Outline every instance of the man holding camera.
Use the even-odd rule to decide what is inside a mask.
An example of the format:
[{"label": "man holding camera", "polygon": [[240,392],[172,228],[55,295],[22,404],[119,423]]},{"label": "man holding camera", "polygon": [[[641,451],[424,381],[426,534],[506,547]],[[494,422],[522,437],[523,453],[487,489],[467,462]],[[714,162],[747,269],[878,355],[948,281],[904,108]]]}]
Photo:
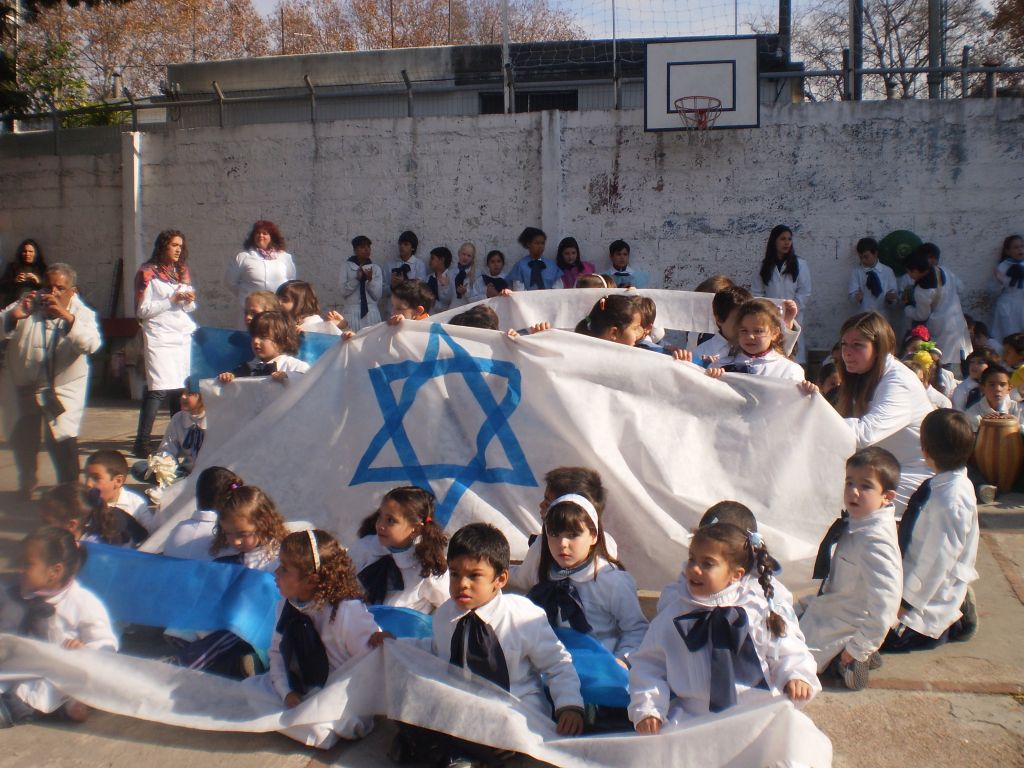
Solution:
[{"label": "man holding camera", "polygon": [[8,379],[16,391],[6,397],[5,406],[14,406],[15,423],[10,436],[19,476],[19,490],[24,498],[30,499],[37,485],[37,460],[41,431],[56,471],[58,484],[78,480],[79,467],[77,438],[84,413],[89,373],[88,355],[97,351],[102,343],[95,313],[77,295],[77,274],[68,264],[57,263],[47,269],[43,289],[29,294],[0,312],[0,326],[8,340],[6,363]]}]

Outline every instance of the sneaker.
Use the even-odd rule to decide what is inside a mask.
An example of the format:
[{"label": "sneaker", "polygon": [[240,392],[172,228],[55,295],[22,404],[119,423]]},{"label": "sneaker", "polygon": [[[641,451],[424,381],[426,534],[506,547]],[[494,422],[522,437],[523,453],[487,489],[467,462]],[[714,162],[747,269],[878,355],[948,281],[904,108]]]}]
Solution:
[{"label": "sneaker", "polygon": [[950,633],[950,640],[956,642],[965,642],[973,638],[977,632],[979,622],[978,618],[975,594],[972,587],[968,587],[961,609],[962,617],[954,626]]},{"label": "sneaker", "polygon": [[982,504],[990,504],[994,503],[997,493],[997,487],[993,485],[985,484],[978,487],[978,501]]},{"label": "sneaker", "polygon": [[883,659],[881,654],[876,651],[871,654],[867,660],[868,670],[875,670],[881,668],[883,664]]},{"label": "sneaker", "polygon": [[855,660],[848,665],[840,665],[841,677],[845,686],[849,689],[855,691],[859,691],[868,687],[869,677],[869,667],[868,663]]},{"label": "sneaker", "polygon": [[7,728],[35,720],[38,713],[31,707],[19,699],[12,693],[2,693],[0,697],[0,729]]}]

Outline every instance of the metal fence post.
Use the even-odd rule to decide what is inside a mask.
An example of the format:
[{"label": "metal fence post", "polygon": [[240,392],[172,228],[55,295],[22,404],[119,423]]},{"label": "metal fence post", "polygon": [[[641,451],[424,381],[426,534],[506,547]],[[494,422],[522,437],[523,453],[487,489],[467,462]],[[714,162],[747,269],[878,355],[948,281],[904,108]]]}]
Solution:
[{"label": "metal fence post", "polygon": [[401,73],[406,89],[407,95],[407,117],[413,117],[413,92],[411,80],[408,75],[408,71],[402,68]]},{"label": "metal fence post", "polygon": [[965,45],[962,50],[961,71],[961,98],[967,98],[969,89],[969,82],[967,70],[969,65],[970,57],[971,47]]},{"label": "metal fence post", "polygon": [[310,97],[310,108],[311,122],[317,122],[317,105],[315,88],[308,74],[305,74],[303,78],[309,91]]}]

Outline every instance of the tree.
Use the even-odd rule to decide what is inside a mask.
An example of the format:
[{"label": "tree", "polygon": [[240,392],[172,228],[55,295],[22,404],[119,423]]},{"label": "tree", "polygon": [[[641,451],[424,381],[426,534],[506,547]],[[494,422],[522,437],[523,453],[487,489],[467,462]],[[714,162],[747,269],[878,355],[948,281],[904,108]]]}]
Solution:
[{"label": "tree", "polygon": [[[868,68],[901,69],[928,67],[928,0],[864,0],[864,66]],[[792,48],[794,59],[802,59],[809,69],[840,69],[842,65],[842,49],[849,46],[848,0],[821,0],[796,17],[794,22]],[[949,64],[958,63],[963,45],[972,46],[974,62],[990,55],[995,43],[988,29],[990,15],[978,0],[948,0],[945,4],[944,44]],[[927,93],[926,75],[894,72],[880,76],[865,76],[864,91],[868,98],[914,98]],[[813,101],[841,98],[841,77],[828,80],[806,81],[804,94]]]},{"label": "tree", "polygon": [[1024,60],[1024,0],[998,0],[994,7],[995,12],[991,22],[991,27],[1003,40],[1004,50],[1018,61]]},{"label": "tree", "polygon": [[276,43],[273,52],[289,55],[293,54],[322,53],[355,49],[355,38],[347,11],[338,0],[283,0],[276,7],[270,21]]}]

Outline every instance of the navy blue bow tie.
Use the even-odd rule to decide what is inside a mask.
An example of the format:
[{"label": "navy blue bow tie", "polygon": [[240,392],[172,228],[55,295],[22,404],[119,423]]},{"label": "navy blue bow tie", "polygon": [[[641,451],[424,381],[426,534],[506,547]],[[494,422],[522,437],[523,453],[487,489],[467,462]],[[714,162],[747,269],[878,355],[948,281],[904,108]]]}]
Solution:
[{"label": "navy blue bow tie", "polygon": [[493,629],[477,615],[475,611],[471,611],[458,621],[452,637],[450,651],[450,664],[457,666],[467,668],[472,672],[485,678],[506,690],[510,691],[510,680],[506,660],[499,640]]},{"label": "navy blue bow tie", "polygon": [[367,602],[372,605],[379,605],[384,603],[388,591],[399,591],[404,589],[404,578],[392,555],[385,555],[358,572],[358,579],[363,586],[367,596]]},{"label": "navy blue bow tie", "polygon": [[258,362],[250,364],[251,371],[253,377],[262,376],[268,376],[277,371],[277,367],[276,362]]},{"label": "navy blue bow tie", "polygon": [[829,576],[834,549],[842,536],[849,529],[849,514],[844,510],[840,518],[834,521],[821,541],[815,561],[811,578],[825,580]]},{"label": "navy blue bow tie", "polygon": [[873,269],[866,272],[866,286],[873,296],[877,298],[882,292],[882,285],[878,273]]},{"label": "navy blue bow tie", "polygon": [[545,609],[551,627],[559,626],[559,615],[576,631],[586,634],[591,632],[592,628],[587,620],[578,590],[570,578],[542,581],[529,590],[527,597],[536,604]]},{"label": "navy blue bow tie", "polygon": [[1018,262],[1010,266],[1007,271],[1007,276],[1010,280],[1010,286],[1016,288],[1024,288],[1024,268]]}]

